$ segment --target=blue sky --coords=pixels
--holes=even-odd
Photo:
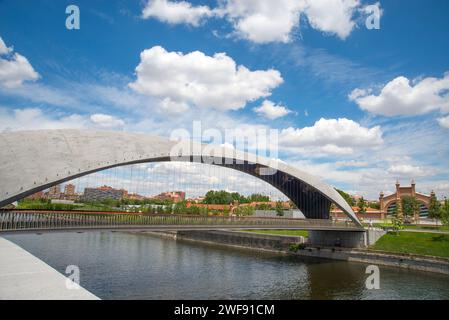
[[[279,158],[321,177],[335,186],[375,199],[380,191],[392,191],[396,178],[406,185],[414,177],[421,192],[436,191],[439,196],[449,196],[449,116],[449,21],[446,16],[449,6],[446,0],[435,0],[425,5],[420,1],[317,0],[247,1],[238,0],[177,2],[165,0],[139,1],[46,1],[2,0],[0,7],[0,130],[14,130],[56,128],[77,128],[132,131],[168,135],[177,128],[192,129],[192,120],[201,120],[203,128],[279,129]],[[80,10],[80,30],[68,30],[65,26],[66,6],[76,4]],[[368,4],[380,9],[380,29],[368,30],[365,26]],[[191,91],[185,92],[184,81],[190,85]]]

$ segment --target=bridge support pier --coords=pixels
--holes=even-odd
[[[372,245],[381,237],[387,233],[383,230],[377,229],[367,229],[369,230],[351,231],[329,231],[315,230],[309,231],[309,244],[317,246],[337,247],[352,248],[363,248]]]
[[[309,232],[309,241],[310,245],[315,246],[335,247],[354,248],[362,248],[367,246],[366,238],[366,233],[364,230],[358,231],[329,231],[313,230]]]

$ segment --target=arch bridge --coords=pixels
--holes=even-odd
[[[352,222],[352,226],[358,228],[363,227],[352,209],[334,188],[324,183],[317,178],[299,169],[280,162],[221,146],[200,144],[192,141],[173,141],[162,137],[120,132],[77,130],[37,130],[0,133],[0,207],[58,184],[99,171],[115,167],[143,163],[169,161],[180,161],[204,163],[226,167],[249,174],[270,184],[284,194],[300,209],[307,219],[324,221],[329,219],[330,206],[333,203],[343,211]]]

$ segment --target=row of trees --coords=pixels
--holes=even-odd
[[[336,189],[336,190],[345,200],[350,206],[354,206],[355,204],[353,198],[347,193],[339,189]]]
[[[392,222],[395,229],[401,229],[403,226],[404,220],[419,214],[420,210],[420,206],[419,202],[416,198],[411,196],[407,196],[402,198],[400,203],[396,204],[395,208],[393,212],[393,217]],[[449,227],[449,200],[445,198],[444,202],[441,204],[434,195],[432,196],[429,203],[428,210],[428,218],[435,220],[435,224],[439,219],[442,224]]]
[[[438,200],[437,200],[435,196],[432,196],[429,204],[428,213],[429,218],[441,221],[443,225],[445,225],[449,227],[449,200],[445,198],[445,199],[442,205]]]
[[[380,209],[380,206],[378,202],[370,202],[367,206],[367,204],[364,198],[362,196],[359,200],[358,198],[357,204],[354,200],[349,194],[341,190],[337,189],[336,189],[339,193],[351,207],[353,206],[357,206],[358,208],[358,213],[365,213],[367,207],[375,209]]]
[[[204,204],[231,204],[235,202],[241,203],[262,202],[268,202],[270,201],[269,197],[259,194],[253,194],[247,197],[236,192],[231,193],[224,190],[215,191],[211,190],[206,193],[205,198],[203,201]]]

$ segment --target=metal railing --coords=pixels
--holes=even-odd
[[[142,228],[152,228],[156,229],[159,226],[177,226],[181,227],[194,226],[229,227],[249,227],[285,228],[336,229],[358,229],[352,222],[341,222],[326,220],[281,218],[239,217],[208,216],[164,214],[147,215],[128,213],[106,212],[108,213],[98,212],[48,211],[33,211],[0,211],[0,231],[60,229],[90,229],[133,228],[137,227]]]

